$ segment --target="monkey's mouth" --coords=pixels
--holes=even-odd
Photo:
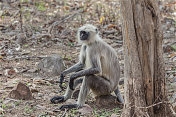
[[[87,40],[89,36],[89,32],[84,31],[80,31],[80,40]]]

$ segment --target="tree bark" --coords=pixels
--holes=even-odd
[[[170,117],[174,116],[171,111],[168,103],[167,102],[167,98],[165,90],[166,90],[165,85],[165,71],[162,48],[163,33],[162,33],[160,20],[160,14],[155,0],[121,0],[121,11],[123,26],[122,32],[123,32],[124,47],[125,63],[125,67],[124,71],[125,75],[125,100],[124,109],[122,115],[124,117],[165,117]]]

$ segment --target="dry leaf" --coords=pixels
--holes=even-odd
[[[107,26],[109,27],[107,28],[111,28],[118,27],[117,25],[111,24]]]
[[[100,19],[99,23],[103,23],[105,19],[105,17],[103,15]]]
[[[171,55],[170,53],[170,57],[172,57],[176,56],[176,53],[172,53]]]

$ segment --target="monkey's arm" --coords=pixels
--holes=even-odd
[[[93,58],[92,59],[92,67],[88,69],[87,69],[77,72],[76,73],[71,75],[69,85],[70,89],[74,90],[73,89],[73,85],[74,81],[76,78],[88,75],[91,75],[100,73],[102,71],[101,68],[101,63],[99,57],[95,58],[97,59]]]
[[[84,66],[85,62],[85,58],[86,54],[85,56],[86,47],[84,44],[81,48],[81,49],[79,57],[79,62],[71,67],[67,69],[62,72],[63,76],[65,76],[65,75],[70,73],[73,72],[81,70]]]
[[[91,68],[74,73],[76,74],[71,75],[72,77],[77,78],[83,76],[95,74],[100,73],[100,69],[98,68],[92,68],[94,67]]]
[[[78,62],[78,63],[63,71],[62,73],[64,76],[72,72],[78,71],[81,70],[84,66],[84,64],[80,62]]]
[[[72,72],[81,70],[84,66],[85,65],[80,62],[78,62],[78,63],[67,69],[63,71],[60,75],[60,85],[59,85],[61,89],[63,89],[62,85],[64,78],[64,76]]]
[[[76,70],[76,72],[81,70],[84,66],[85,62],[85,57],[86,55],[85,54],[86,46],[83,45],[81,48],[81,51],[79,57],[79,62],[71,67],[63,71],[60,76],[60,88],[63,89],[62,85],[64,78],[64,76],[72,72],[75,72]]]

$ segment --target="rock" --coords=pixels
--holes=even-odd
[[[15,88],[16,89],[14,89],[9,93],[9,97],[15,99],[19,99],[28,100],[33,99],[32,94],[29,88],[24,84],[20,82],[19,82]]]
[[[82,114],[88,114],[93,113],[93,109],[88,105],[86,103],[83,107],[77,110],[79,112]]]
[[[48,76],[57,76],[64,70],[64,66],[62,57],[58,55],[52,55],[50,56],[49,56],[43,59],[39,62],[38,66],[37,66],[39,70],[40,70],[45,74]]]
[[[115,96],[109,95],[105,95],[103,96],[99,96],[95,97],[96,101],[96,105],[99,107],[104,107],[111,108],[116,107],[120,105],[122,105],[117,101],[117,97]]]

